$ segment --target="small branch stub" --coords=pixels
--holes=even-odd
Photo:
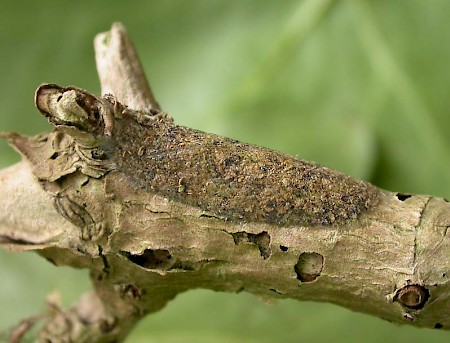
[[[393,300],[398,302],[404,306],[409,309],[418,310],[424,307],[430,295],[428,290],[424,287],[416,284],[414,285],[409,285],[405,286],[398,290],[394,296]]]
[[[102,89],[102,95],[113,94],[121,103],[125,104],[131,109],[149,112],[153,110],[159,111],[160,107],[154,97],[138,58],[137,54],[124,26],[120,23],[114,23],[110,31],[98,34],[94,41],[97,69]]]

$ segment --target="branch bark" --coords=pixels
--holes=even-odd
[[[54,303],[40,334],[43,342],[121,342],[132,327],[145,315],[159,310],[179,293],[196,287],[229,292],[247,291],[268,298],[328,301],[395,322],[446,329],[450,328],[449,303],[449,247],[450,205],[446,200],[428,196],[392,193],[334,171],[266,149],[176,125],[159,107],[154,99],[124,28],[114,23],[111,32],[96,37],[97,63],[104,96],[100,98],[81,89],[44,84],[36,91],[36,106],[55,127],[53,132],[29,138],[16,134],[2,134],[23,157],[22,162],[0,172],[0,246],[12,250],[35,250],[54,264],[90,269],[94,289],[81,298],[73,308],[65,311]]]
[[[125,29],[121,23],[114,23],[110,31],[98,34],[94,41],[97,69],[101,85],[102,95],[109,94],[113,94],[119,102],[126,104],[130,109],[146,111],[160,110],[160,106],[156,101],[147,80],[133,45]]]

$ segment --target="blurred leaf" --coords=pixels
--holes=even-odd
[[[88,272],[84,270],[77,270],[66,267],[56,268],[45,260],[34,253],[10,253],[0,250],[0,273],[1,277],[0,290],[1,307],[0,314],[0,331],[4,330],[16,324],[22,319],[38,313],[42,313],[46,311],[45,304],[47,295],[56,292],[60,294],[62,302],[65,306],[71,305],[83,291],[89,289]]]

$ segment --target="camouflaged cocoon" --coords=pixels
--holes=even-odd
[[[235,140],[176,125],[170,120],[164,117],[155,117],[143,123],[134,119],[132,110],[128,114],[115,121],[112,137],[116,144],[115,158],[119,170],[128,176],[133,185],[137,188],[158,193],[174,200],[198,207],[220,218],[228,220],[250,222],[262,222],[280,225],[331,225],[357,218],[359,214],[376,205],[381,192],[374,186],[310,162],[303,161],[269,149],[239,142]]]

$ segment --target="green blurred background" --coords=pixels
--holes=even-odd
[[[123,21],[134,40],[158,101],[180,124],[280,150],[342,171],[390,190],[450,196],[450,136],[446,133],[449,126],[450,90],[450,0],[286,0],[282,1],[244,0],[90,1],[2,1],[0,15],[0,100],[0,130],[34,134],[50,129],[45,119],[38,114],[33,105],[34,90],[40,82],[74,85],[99,93],[91,40],[97,32],[108,30],[113,21]],[[301,341],[368,342],[448,342],[450,333],[395,325],[364,315],[351,312],[333,305],[285,300],[269,306],[249,294],[221,294],[200,290],[181,295],[161,312],[146,318],[126,342],[209,342],[297,342]],[[26,316],[43,310],[45,295],[58,290],[67,306],[89,285],[87,272],[54,267],[33,254],[11,254],[0,250],[0,328],[4,329]],[[0,168],[18,161],[18,156],[2,141],[0,147]]]

